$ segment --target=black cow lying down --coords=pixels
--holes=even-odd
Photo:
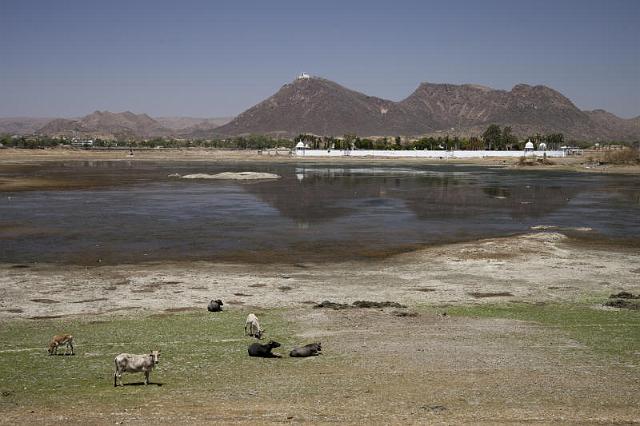
[[[211,300],[207,308],[209,312],[218,312],[222,311],[223,302],[219,299],[215,300]]]
[[[290,357],[305,357],[321,355],[321,350],[322,350],[320,341],[315,343],[311,343],[301,347],[294,348],[290,353]]]
[[[277,354],[272,353],[271,350],[281,346],[280,343],[274,341],[270,341],[266,344],[254,343],[248,347],[248,352],[249,356],[253,357],[274,358],[281,358],[281,356]]]

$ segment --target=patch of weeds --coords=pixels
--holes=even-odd
[[[34,320],[52,319],[63,318],[63,315],[46,315],[42,316],[37,316],[29,317],[29,319]]]
[[[401,304],[396,302],[384,301],[385,302],[365,301],[356,301],[351,304],[347,304],[328,301],[324,301],[320,303],[315,305],[314,304],[314,308],[327,308],[337,310],[352,308],[383,308],[387,307],[400,308],[406,308],[407,306]]]
[[[618,292],[620,293],[610,295],[608,300],[602,304],[605,306],[623,309],[640,310],[640,295],[635,295],[629,292],[625,291]]]
[[[351,307],[351,305],[347,304],[340,303],[328,301],[323,301],[313,306],[315,308],[327,308],[337,310],[347,309]]]
[[[634,295],[629,292],[623,291],[616,294],[613,294],[608,297],[611,299],[640,299],[640,295]]]
[[[640,164],[640,151],[636,148],[627,147],[617,150],[612,150],[605,153],[603,162],[606,164],[625,165]]]
[[[407,306],[401,304],[396,302],[384,301],[385,302],[365,301],[353,301],[353,306],[357,308],[383,308],[387,307],[400,308],[406,308]]]
[[[60,303],[59,301],[50,299],[42,298],[37,298],[33,299],[31,299],[29,300],[36,303],[51,304],[55,304]]]
[[[620,299],[607,300],[603,305],[609,307],[617,308],[622,309],[636,310],[640,310],[640,300]]]
[[[418,313],[413,311],[394,311],[393,310],[392,315],[399,317],[417,317],[418,315]]]
[[[513,296],[513,294],[509,292],[469,292],[467,294],[475,298],[482,298],[501,297],[508,297]]]

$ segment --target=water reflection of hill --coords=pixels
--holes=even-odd
[[[471,217],[486,214],[504,213],[515,219],[534,218],[544,216],[566,206],[571,198],[575,197],[579,189],[540,185],[528,186],[523,188],[494,186],[484,187],[477,185],[461,185],[443,181],[442,186],[433,187],[429,190],[421,190],[413,191],[404,197],[407,207],[421,219],[432,219],[452,217],[459,218]]]
[[[347,205],[348,201],[360,198],[369,198],[378,197],[380,184],[357,182],[353,179],[325,178],[321,176],[313,175],[300,180],[290,177],[284,177],[276,181],[244,186],[246,190],[277,209],[282,215],[298,222],[315,223],[329,221],[347,215],[355,209]]]
[[[425,173],[420,171],[390,170],[367,172],[363,169],[315,169],[311,170],[296,170],[296,176],[285,176],[278,181],[246,186],[246,190],[277,209],[282,215],[298,222],[319,223],[342,217],[364,208],[376,208],[385,206],[385,200],[401,200],[408,210],[412,212],[420,219],[470,218],[480,215],[500,212],[519,219],[532,218],[543,216],[563,207],[580,192],[579,188],[544,184],[520,186],[514,185],[487,185],[466,174]]]

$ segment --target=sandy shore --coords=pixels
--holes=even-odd
[[[258,265],[202,262],[162,263],[92,267],[46,265],[17,265],[5,264],[0,267],[0,319],[53,317],[68,315],[98,315],[122,312],[201,309],[213,298],[222,298],[230,308],[244,306],[265,307],[300,306],[325,300],[348,303],[358,300],[393,301],[409,305],[438,305],[510,301],[570,302],[590,298],[604,298],[612,293],[622,291],[640,292],[640,253],[631,248],[601,249],[575,243],[560,233],[541,232],[527,235],[432,247],[378,261],[315,264],[302,259],[296,264],[262,264]]]

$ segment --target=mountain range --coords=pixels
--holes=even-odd
[[[459,85],[423,83],[408,97],[397,102],[367,95],[322,78],[312,77],[297,79],[285,85],[273,95],[234,118],[151,117],[147,115],[129,112],[115,113],[101,110],[77,119],[11,118],[0,119],[0,133],[79,137],[124,138],[176,137],[187,138],[229,137],[257,134],[285,137],[293,137],[301,133],[331,136],[340,136],[349,133],[365,136],[480,135],[490,123],[512,127],[513,133],[523,138],[533,134],[563,133],[568,140],[613,140],[634,141],[640,139],[640,116],[632,119],[623,119],[603,110],[581,111],[565,96],[550,87],[519,84],[508,91],[470,84]]]
[[[201,118],[191,117],[159,117],[153,118],[145,114],[135,114],[129,111],[117,113],[106,111],[96,111],[83,117],[70,119],[62,118],[27,117],[14,117],[0,118],[0,134],[21,135],[30,135],[34,134],[55,137],[102,138],[104,139],[133,138],[174,137],[191,137],[190,135],[202,128],[212,129],[231,121],[232,117]]]
[[[414,136],[440,134],[464,136],[480,135],[489,124],[511,126],[514,134],[524,137],[534,134],[563,133],[567,139],[590,140],[640,140],[640,117],[624,119],[602,110],[582,111],[560,93],[548,87],[519,84],[509,91],[468,84],[460,85],[423,83],[410,95],[402,101],[396,102],[366,95],[349,89],[328,80],[316,77],[299,79],[285,85],[272,96],[244,112],[225,125],[212,129],[213,133],[220,135],[266,134],[289,136],[305,133],[340,136],[349,133],[365,136],[388,136],[399,135]]]

